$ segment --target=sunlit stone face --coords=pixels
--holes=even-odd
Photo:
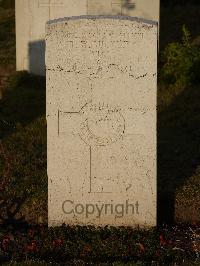
[[[156,224],[156,138],[157,60],[157,24],[135,19],[114,17],[102,18],[84,16],[76,18],[53,21],[47,25],[46,46],[47,86],[47,117],[48,139],[48,167],[49,189],[49,225],[58,225],[63,223],[102,226],[109,225],[152,226]]]

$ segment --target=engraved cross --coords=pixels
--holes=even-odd
[[[45,7],[49,9],[49,19],[51,19],[51,9],[54,7],[63,7],[64,5],[63,0],[39,0],[38,3],[38,7],[40,8]]]

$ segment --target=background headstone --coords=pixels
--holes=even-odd
[[[156,222],[156,112],[157,90],[157,24],[133,18],[107,17],[94,17],[85,16],[74,18],[68,18],[52,21],[47,24],[46,44],[47,86],[47,115],[48,149],[49,206],[49,225],[72,224],[115,225],[113,226],[128,225],[154,226]]]
[[[87,10],[87,0],[16,0],[16,58],[17,70],[27,70],[31,73],[41,75],[45,75],[45,40],[44,42],[45,34],[45,25],[48,20],[68,16],[75,16],[79,15],[86,14]]]
[[[45,44],[44,40],[45,30],[45,24],[48,20],[65,17],[85,15],[126,15],[159,21],[159,0],[86,0],[16,0],[16,45],[17,49],[16,53],[17,63],[17,70],[27,70],[34,74],[45,75],[45,64],[44,60],[45,54]]]
[[[117,15],[130,16],[153,20],[159,22],[159,18],[160,2],[159,0],[87,0],[88,2],[88,15]]]

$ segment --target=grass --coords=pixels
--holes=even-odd
[[[9,87],[6,91],[3,99],[0,104],[0,136],[2,140],[3,151],[0,155],[0,163],[5,166],[0,168],[0,172],[3,177],[6,168],[7,169],[6,184],[7,190],[4,199],[4,205],[0,207],[0,212],[4,213],[4,218],[7,219],[6,222],[11,222],[15,217],[11,215],[8,217],[9,210],[12,206],[13,201],[20,203],[14,208],[18,208],[29,222],[33,222],[35,219],[39,221],[45,222],[47,218],[47,190],[46,133],[45,102],[45,79],[38,77],[34,77],[23,72],[15,75],[10,78]]]
[[[35,120],[35,118],[42,116],[40,115],[45,115],[46,96],[45,93],[45,82],[44,78],[29,75],[25,72],[18,72],[10,77],[8,86],[6,92],[2,101],[1,102],[1,114],[5,121],[9,127],[8,122],[12,128],[12,124],[21,124],[24,126]],[[4,133],[4,129],[1,127],[1,133],[0,137],[3,137]],[[6,127],[6,123],[1,124]],[[7,135],[8,126],[5,133]]]

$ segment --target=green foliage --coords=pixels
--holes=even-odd
[[[183,43],[185,47],[191,47],[190,43],[191,39],[190,33],[188,29],[187,29],[185,25],[184,24],[182,28],[183,34]]]
[[[181,29],[184,23],[190,30],[193,41],[198,40],[199,38],[200,12],[200,8],[195,5],[194,5],[189,1],[187,0],[188,4],[186,6],[174,5],[174,0],[171,0],[173,6],[167,5],[168,6],[163,6],[163,2],[161,0],[160,19],[160,29],[159,36],[160,34],[159,47],[159,51],[163,51],[169,43],[175,42],[179,42],[182,36],[182,32]],[[197,0],[199,4],[200,4],[200,0]]]
[[[169,84],[174,86],[183,88],[190,85],[195,84],[200,81],[200,48],[191,44],[190,36],[189,32],[185,26],[183,26],[183,38],[182,43],[171,43],[167,46],[162,55],[162,67],[160,73],[160,78],[162,82]]]

